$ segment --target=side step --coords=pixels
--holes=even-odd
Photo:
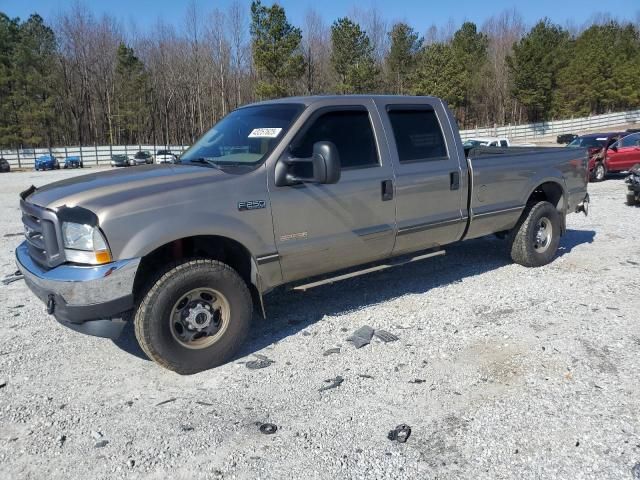
[[[386,263],[374,266],[360,270],[320,280],[293,287],[292,290],[304,291],[323,285],[333,283],[371,273],[406,264],[438,256],[445,255],[445,250],[437,250],[424,254],[411,257],[401,257],[398,259],[392,259]]]

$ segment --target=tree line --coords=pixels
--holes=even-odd
[[[164,144],[190,144],[228,112],[252,101],[292,95],[370,93],[433,95],[445,98],[463,127],[488,126],[537,121],[635,108],[640,105],[640,21],[624,22],[601,17],[580,28],[561,26],[543,18],[529,29],[515,9],[496,14],[480,26],[468,21],[461,25],[431,26],[421,33],[405,22],[388,23],[376,9],[354,11],[328,25],[317,11],[309,9],[301,26],[292,25],[283,6],[254,1],[249,6],[237,1],[225,9],[203,13],[194,2],[188,4],[182,29],[160,21],[144,32],[128,31],[110,15],[97,16],[79,2],[49,24],[36,14],[23,21],[0,12],[0,143],[2,147],[145,143]]]

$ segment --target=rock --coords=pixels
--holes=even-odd
[[[96,440],[100,440],[103,436],[103,434],[101,432],[97,431],[91,431],[91,436]]]
[[[109,442],[106,440],[100,440],[94,444],[94,448],[101,448],[106,446]]]
[[[65,443],[66,439],[66,436],[64,435],[59,435],[56,439],[56,440],[60,445],[61,446]]]
[[[258,360],[253,360],[246,362],[245,366],[249,369],[260,369],[269,367],[272,364],[276,362],[263,355],[255,354],[254,355]]]
[[[127,465],[129,468],[133,468],[135,465],[135,460],[133,459],[128,459],[127,464]]]

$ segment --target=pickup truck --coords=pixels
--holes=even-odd
[[[135,335],[145,353],[160,365],[186,375],[216,366],[231,359],[249,332],[254,305],[265,315],[263,295],[282,285],[304,289],[378,269],[443,253],[445,245],[492,234],[507,239],[506,248],[514,261],[529,268],[544,265],[553,260],[569,213],[588,210],[587,158],[585,149],[547,148],[474,148],[465,153],[454,118],[442,99],[430,97],[378,96],[330,96],[289,98],[248,105],[231,112],[182,155],[179,163],[95,173],[23,191],[20,202],[27,239],[16,249],[17,263],[28,286],[60,323],[83,333],[115,338],[128,320],[134,323]]]

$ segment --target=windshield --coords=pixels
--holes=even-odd
[[[117,154],[112,156],[112,159],[117,160],[125,160],[127,159],[127,155]]]
[[[599,148],[605,146],[607,139],[599,137],[578,137],[571,142],[567,145],[568,147]]]
[[[147,158],[151,155],[148,152],[140,151],[135,154],[135,158],[139,159],[142,158]]]
[[[228,165],[239,166],[255,166],[262,162],[286,132],[303,108],[301,104],[272,104],[238,109],[232,112],[219,122],[180,157],[181,163],[207,165],[216,167]]]

